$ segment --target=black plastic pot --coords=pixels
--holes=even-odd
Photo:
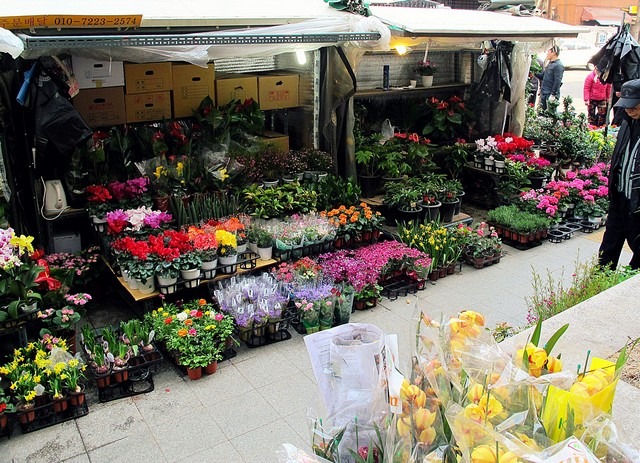
[[[406,222],[413,221],[419,221],[422,213],[422,207],[418,205],[416,209],[410,209],[398,208],[398,220]]]
[[[421,203],[422,211],[422,216],[425,221],[434,221],[438,220],[440,214],[440,210],[442,203],[438,201],[434,204],[427,204]]]
[[[455,212],[456,205],[461,201],[457,198],[455,201],[449,202],[442,202],[440,209],[440,215],[441,221],[445,223],[449,223],[453,221],[453,219]]]
[[[380,176],[367,176],[359,175],[359,181],[362,192],[362,196],[366,198],[370,198],[376,195],[378,191],[380,184]]]
[[[542,175],[529,175],[528,178],[530,180],[532,189],[539,189],[543,187],[544,182],[546,178],[546,176]]]
[[[460,214],[461,210],[462,198],[464,197],[465,193],[466,192],[462,191],[455,197],[459,200],[455,208],[454,215]]]

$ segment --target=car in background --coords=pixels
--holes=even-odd
[[[579,68],[591,70],[593,69],[593,65],[588,63],[592,56],[601,50],[592,44],[584,40],[575,38],[577,39],[561,39],[557,41],[560,51],[559,58],[565,68]],[[537,54],[538,58],[543,62],[546,58],[546,51]]]

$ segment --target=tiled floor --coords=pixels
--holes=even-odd
[[[26,435],[0,440],[0,462],[93,462],[173,462],[262,463],[275,461],[275,451],[281,443],[288,442],[307,449],[310,437],[306,410],[317,401],[315,383],[302,337],[292,330],[292,340],[255,349],[240,348],[237,356],[221,365],[217,373],[197,381],[183,380],[169,364],[164,364],[155,378],[155,390],[147,394],[103,404],[90,401],[90,413],[85,417]],[[585,235],[578,232],[572,239],[559,244],[546,243],[533,249],[522,252],[506,246],[506,255],[499,264],[479,270],[464,265],[461,273],[440,280],[417,295],[392,301],[385,299],[374,309],[353,314],[352,321],[376,324],[386,332],[399,334],[401,353],[408,353],[410,335],[415,325],[412,320],[422,309],[437,317],[439,312],[447,316],[466,308],[484,312],[490,326],[503,321],[516,325],[525,325],[527,312],[525,298],[532,294],[532,272],[570,281],[576,261],[588,261],[596,255],[601,234]],[[626,250],[621,262],[627,263],[631,254]]]

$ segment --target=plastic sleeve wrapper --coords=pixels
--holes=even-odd
[[[281,445],[281,448],[276,453],[276,459],[277,463],[330,463],[330,461],[315,455],[310,455],[290,444],[286,443]]]
[[[541,416],[545,428],[549,437],[556,442],[562,441],[581,429],[584,423],[589,419],[603,413],[610,413],[619,377],[615,372],[615,363],[599,358],[592,358],[590,369],[585,375],[580,375],[577,382],[567,391],[554,386],[549,387]]]
[[[24,50],[24,44],[21,39],[20,39],[10,31],[0,27],[0,52],[9,53],[15,60]]]
[[[332,461],[349,462],[354,461],[353,452],[363,455],[370,451],[380,453],[376,447],[382,448],[384,442],[385,424],[388,414],[387,389],[385,385],[387,380],[385,338],[384,334],[377,326],[366,324],[347,324],[306,336],[305,341],[319,389],[322,402],[319,406],[322,410],[311,411],[314,452]]]
[[[611,416],[603,414],[597,417],[593,420],[585,424],[584,432],[579,439],[587,445],[596,456],[606,462],[631,463],[640,463],[640,452],[629,444],[629,440],[623,433],[621,429],[616,425]]]
[[[519,461],[530,463],[600,463],[600,461],[584,444],[574,437],[571,437],[559,443],[546,448],[538,452],[519,454]]]

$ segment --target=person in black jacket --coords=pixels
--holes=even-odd
[[[547,109],[547,103],[550,97],[552,96],[558,100],[560,99],[560,89],[562,82],[564,71],[564,67],[559,58],[560,49],[554,45],[547,52],[546,60],[547,64],[543,71],[535,75],[541,81],[540,88],[540,107],[543,111]]]
[[[617,267],[619,259],[625,240],[634,254],[629,264],[631,268],[636,269],[640,268],[640,78],[623,83],[620,92],[620,97],[615,106],[623,110],[622,120],[612,158],[609,179],[609,207],[606,228],[599,251],[599,264],[613,269]]]

